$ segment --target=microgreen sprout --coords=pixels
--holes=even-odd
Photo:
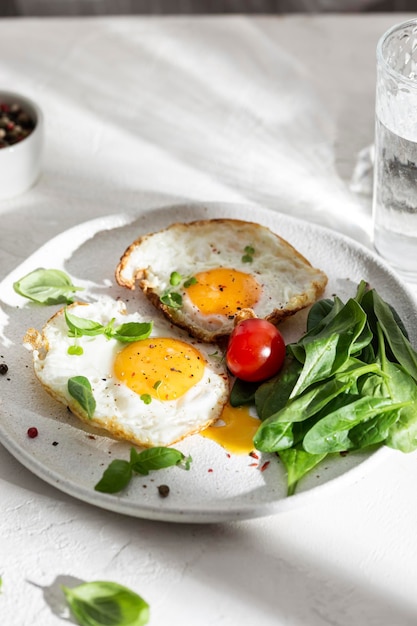
[[[255,254],[255,250],[253,246],[249,245],[246,245],[244,249],[244,254],[241,259],[243,263],[249,263],[253,262],[253,255]]]
[[[68,346],[67,353],[70,355],[74,355],[79,356],[83,354],[84,352],[82,346],[75,344]]]
[[[195,276],[191,276],[191,277],[184,281],[183,286],[186,288],[198,283],[197,279]]]
[[[173,286],[177,286],[182,283],[182,278],[181,274],[175,271],[171,273],[170,278],[170,284]]]
[[[163,293],[160,297],[160,301],[167,306],[171,308],[181,308],[183,303],[183,299],[181,294],[177,291],[169,287]],[[194,284],[198,282],[194,276],[187,277],[183,277],[178,271],[171,272],[169,282],[171,287],[183,288],[187,288]]]
[[[170,291],[169,290],[164,292],[160,298],[161,302],[167,306],[171,308],[181,308],[182,304],[182,298],[181,294],[177,293],[178,292]]]

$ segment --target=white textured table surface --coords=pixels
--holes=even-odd
[[[405,15],[343,17],[237,18],[135,18],[0,20],[0,86],[32,96],[43,108],[46,120],[46,150],[42,177],[34,188],[18,198],[0,203],[0,279],[55,234],[90,218],[191,200],[251,202],[335,228],[369,245],[370,198],[357,195],[349,187],[359,152],[373,141],[375,43],[382,32]],[[4,448],[0,448],[0,574],[3,580],[0,608],[1,626],[56,626],[63,622],[59,583],[108,579],[133,587],[151,604],[151,626],[188,624],[233,626],[252,622],[265,626],[403,626],[417,624],[417,538],[417,455],[394,455],[357,484],[344,488],[330,499],[264,519],[215,525],[175,525],[128,518],[86,505],[45,484],[20,465]]]

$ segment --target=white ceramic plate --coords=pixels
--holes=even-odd
[[[357,243],[332,231],[276,213],[248,206],[215,203],[168,207],[135,215],[115,215],[84,223],[63,233],[46,244],[1,282],[0,334],[2,359],[9,367],[7,380],[2,380],[2,398],[0,422],[0,441],[29,470],[47,482],[79,499],[108,510],[142,518],[179,522],[216,522],[265,516],[305,504],[310,498],[327,497],[336,489],[361,478],[389,452],[385,447],[372,454],[351,454],[324,462],[299,484],[296,495],[286,498],[286,476],[276,456],[264,455],[258,465],[271,460],[266,472],[253,465],[253,459],[245,455],[228,455],[224,449],[208,439],[195,435],[175,446],[194,459],[190,471],[174,468],[158,471],[146,477],[135,476],[128,488],[119,495],[101,494],[93,489],[111,459],[129,457],[130,444],[87,431],[79,421],[46,394],[35,379],[31,365],[31,354],[22,346],[22,339],[28,327],[40,328],[58,307],[35,306],[13,292],[13,282],[32,270],[41,267],[65,269],[76,285],[84,285],[83,298],[93,300],[105,294],[128,300],[128,309],[133,310],[138,294],[127,293],[115,284],[114,271],[120,257],[129,244],[141,234],[155,230],[177,221],[219,217],[246,219],[266,225],[289,241],[315,266],[324,270],[330,278],[325,296],[337,293],[343,300],[354,294],[359,280],[365,279],[396,307],[410,333],[413,344],[417,344],[415,321],[417,313],[413,298],[407,289],[379,258]],[[293,340],[304,330],[305,314],[299,314],[282,327],[287,339]],[[169,497],[161,498],[156,487],[161,484],[169,484]],[[27,437],[27,429],[32,426],[38,428],[39,436],[33,440]]]

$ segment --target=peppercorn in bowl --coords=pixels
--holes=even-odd
[[[0,201],[9,198],[19,195],[29,189],[38,179],[41,169],[44,127],[43,114],[39,106],[28,97],[12,92],[0,90],[0,170],[2,174],[2,181],[0,187]]]

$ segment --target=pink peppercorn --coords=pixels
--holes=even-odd
[[[38,435],[38,431],[36,427],[30,427],[27,432],[28,437],[31,438],[36,438]]]

